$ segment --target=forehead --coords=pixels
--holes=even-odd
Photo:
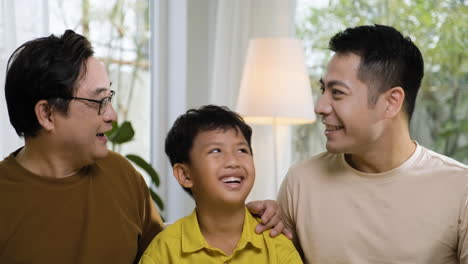
[[[93,57],[90,57],[86,62],[86,71],[84,76],[79,81],[77,88],[76,94],[79,95],[94,96],[107,92],[110,88],[110,82],[106,68],[104,63]]]
[[[209,144],[218,143],[227,143],[227,140],[231,139],[237,142],[242,141],[242,143],[247,142],[239,128],[233,128],[229,127],[227,128],[219,128],[212,130],[207,130],[201,131],[196,135],[194,139],[193,146],[200,146],[202,147]]]
[[[339,53],[335,53],[332,57],[328,64],[327,69],[325,73],[323,78],[324,82],[335,80],[357,80],[361,60],[360,56],[353,53],[344,53],[346,54]]]

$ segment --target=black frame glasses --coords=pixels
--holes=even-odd
[[[79,97],[72,97],[62,98],[64,99],[71,100],[73,99],[78,100],[82,100],[97,103],[99,104],[98,115],[102,115],[104,113],[108,106],[112,101],[113,96],[115,95],[115,91],[114,90],[110,90],[111,93],[110,96],[104,97],[103,99],[99,100],[92,99]]]

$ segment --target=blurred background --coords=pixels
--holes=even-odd
[[[425,60],[425,75],[411,125],[412,137],[420,144],[464,163],[468,164],[468,64],[467,60],[468,32],[468,8],[465,0],[447,0],[429,1],[407,0],[208,0],[39,0],[2,0],[0,6],[0,83],[4,83],[7,60],[14,49],[26,41],[51,34],[60,35],[68,28],[88,37],[95,48],[96,57],[105,62],[117,94],[114,104],[119,116],[119,124],[130,121],[134,135],[112,147],[123,154],[136,154],[149,162],[159,175],[160,187],[142,170],[150,186],[161,198],[164,205],[162,212],[167,221],[173,221],[191,212],[193,204],[174,179],[163,148],[165,135],[177,116],[189,109],[211,103],[235,108],[249,39],[257,37],[293,37],[301,39],[305,50],[307,67],[310,78],[312,94],[315,101],[319,92],[318,81],[331,54],[327,49],[328,41],[335,33],[349,27],[365,24],[385,24],[393,26],[412,39],[420,48]],[[277,159],[272,157],[273,133],[270,125],[254,125],[253,145],[258,178],[249,199],[275,199],[278,186],[272,186],[272,163],[276,160],[280,182],[292,164],[323,151],[325,141],[322,123],[317,122],[307,125],[279,125]],[[22,145],[22,141],[9,125],[3,89],[0,95],[0,154],[2,159]]]

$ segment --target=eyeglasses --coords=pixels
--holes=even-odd
[[[115,91],[110,89],[111,95],[100,100],[96,100],[92,99],[77,97],[72,97],[62,98],[65,99],[71,100],[73,99],[78,100],[82,100],[97,103],[99,104],[98,115],[100,115],[104,114],[108,106],[112,101],[113,96],[115,95]]]

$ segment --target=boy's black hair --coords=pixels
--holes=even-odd
[[[424,65],[423,58],[419,50],[409,37],[405,37],[393,27],[375,24],[349,28],[337,34],[330,40],[329,45],[330,50],[343,54],[349,53],[353,53],[361,57],[361,61],[358,72],[358,78],[369,86],[369,96],[368,101],[371,106],[375,105],[379,95],[384,92],[393,87],[399,86],[403,88],[405,95],[403,108],[408,116],[408,121],[410,121],[414,110],[416,98],[424,73]]]
[[[177,163],[190,164],[190,158],[189,154],[196,136],[200,133],[206,131],[210,131],[220,129],[224,130],[231,129],[239,129],[239,130],[247,141],[249,148],[252,154],[251,142],[252,128],[247,124],[246,124],[241,116],[225,107],[212,105],[201,106],[199,109],[191,109],[177,118],[167,135],[165,142],[165,151],[173,167]],[[186,192],[192,195],[190,188],[183,188]]]
[[[10,121],[19,136],[30,137],[36,136],[41,127],[37,119],[34,109],[38,101],[45,99],[52,108],[66,115],[68,111],[69,100],[60,99],[74,96],[78,81],[83,78],[86,71],[86,60],[94,54],[91,43],[84,37],[71,30],[66,30],[60,38],[53,35],[28,41],[15,50],[8,61],[5,84],[5,94]]]

